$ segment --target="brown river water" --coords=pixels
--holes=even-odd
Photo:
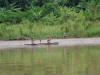
[[[10,48],[0,49],[0,75],[100,75],[100,46],[55,46],[39,47],[35,47],[29,46],[31,47],[23,48]]]

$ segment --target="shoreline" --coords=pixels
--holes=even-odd
[[[97,38],[74,38],[60,39],[53,39],[52,38],[51,43],[56,42],[60,43],[57,45],[53,45],[56,46],[81,46],[88,45],[86,46],[91,45],[100,45],[100,37],[95,37]],[[46,45],[38,45],[34,46],[28,45],[30,46],[24,44],[31,44],[31,40],[16,40],[6,41],[0,40],[0,49],[11,48],[22,48],[35,47],[41,47],[39,48],[44,47],[48,46]],[[35,40],[34,43],[36,44],[40,43],[40,41],[39,40]],[[41,42],[43,43],[47,43],[47,42],[46,38],[45,40],[42,40]]]

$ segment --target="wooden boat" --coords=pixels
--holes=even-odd
[[[58,45],[60,43],[56,42],[52,42],[54,43],[40,43],[37,45]]]
[[[60,43],[56,42],[53,42],[55,43],[44,43],[32,44],[23,44],[26,45],[33,45],[31,46],[38,45],[58,45]]]
[[[39,45],[37,44],[23,44],[26,45]]]

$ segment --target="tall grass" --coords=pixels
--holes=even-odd
[[[41,38],[46,38],[50,36],[50,37],[54,37],[61,38],[63,37],[63,33],[66,32],[67,36],[70,37],[87,37],[100,36],[99,31],[100,33],[99,27],[100,27],[99,23],[100,25],[99,19],[100,21],[100,6],[99,4],[95,4],[92,2],[87,4],[88,6],[86,10],[79,10],[77,11],[78,8],[74,7],[58,6],[57,7],[55,3],[54,2],[53,7],[51,3],[47,3],[40,7],[39,6],[35,6],[27,7],[27,10],[23,11],[17,8],[13,10],[8,10],[5,8],[1,8],[0,11],[0,39],[18,39]],[[49,9],[46,9],[47,8]]]

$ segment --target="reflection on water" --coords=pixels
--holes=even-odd
[[[50,47],[46,48],[38,48],[22,49],[12,49],[0,50],[0,75],[100,75],[100,47],[61,47],[55,48]]]

